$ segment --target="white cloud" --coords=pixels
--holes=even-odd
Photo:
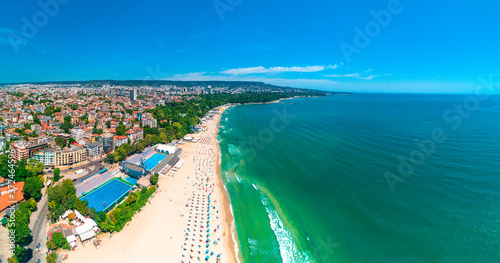
[[[363,75],[359,73],[354,73],[350,74],[337,74],[325,75],[325,77],[342,78],[353,78],[367,80],[371,80],[375,78],[375,77],[379,77],[381,75]]]
[[[267,68],[260,66],[256,67],[252,67],[242,68],[230,69],[219,72],[222,74],[231,75],[242,75],[257,74],[272,73],[295,72],[317,72],[325,70],[325,66],[317,66],[295,67],[273,67]]]
[[[221,75],[202,72],[194,72],[192,73],[182,74],[178,74],[171,76],[173,77],[163,78],[166,80],[195,81],[251,81],[262,82],[275,85],[282,86],[287,86],[299,88],[305,88],[322,89],[327,90],[337,88],[339,83],[335,81],[327,79],[308,79],[304,78],[300,79],[275,78],[269,77],[242,76],[234,75]]]

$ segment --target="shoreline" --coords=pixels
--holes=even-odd
[[[215,124],[215,131],[213,135],[214,147],[216,150],[215,155],[218,161],[213,163],[216,165],[216,174],[220,185],[219,190],[222,199],[224,210],[224,217],[225,221],[224,223],[228,232],[228,238],[226,238],[229,246],[230,258],[232,258],[234,262],[242,262],[241,255],[237,253],[236,246],[238,246],[238,252],[239,250],[239,245],[236,231],[235,220],[231,210],[231,203],[230,199],[229,194],[225,186],[221,171],[221,152],[219,142],[217,141],[217,137],[219,130],[218,126],[222,117],[222,115],[227,108],[223,108],[220,113],[220,117],[218,119]]]

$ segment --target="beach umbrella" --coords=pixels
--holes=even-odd
[[[204,253],[208,254],[209,252],[209,250],[205,250],[207,251]]]
[[[208,261],[209,257],[210,256],[206,256],[205,260]]]
[[[209,235],[211,234],[207,234],[207,237],[211,236]]]

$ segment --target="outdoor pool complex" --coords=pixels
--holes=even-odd
[[[113,179],[85,195],[80,197],[80,200],[84,201],[88,201],[89,208],[94,207],[97,212],[106,211],[111,208],[127,194],[133,187],[132,185],[122,180],[115,178]]]
[[[151,156],[151,157],[146,160],[145,165],[146,170],[150,171],[164,159],[168,156],[168,155],[157,153]]]

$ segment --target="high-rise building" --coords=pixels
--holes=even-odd
[[[6,146],[6,137],[0,136],[0,151],[2,151]]]
[[[113,152],[114,150],[113,135],[109,133],[106,134],[102,136],[103,146],[103,152],[106,154]]]
[[[132,101],[136,101],[137,99],[137,90],[133,89],[134,90],[130,90],[130,100]]]

